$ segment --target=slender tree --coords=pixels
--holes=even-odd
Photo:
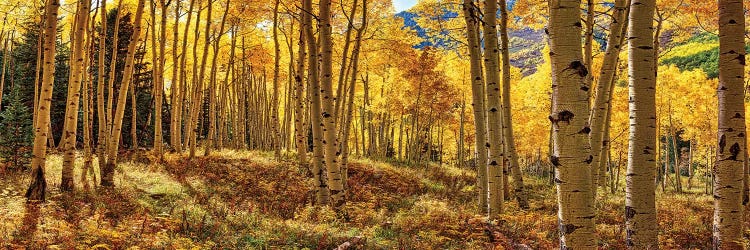
[[[273,148],[277,159],[280,158],[281,143],[279,125],[279,100],[280,82],[279,84],[280,76],[280,47],[278,37],[279,16],[278,18],[279,10],[280,0],[275,0],[273,15],[273,30],[272,28],[274,47],[274,71],[273,80],[272,101],[272,110],[270,111],[271,121],[271,130],[273,142]]]
[[[78,1],[73,33],[72,37],[73,41],[73,51],[70,59],[71,67],[71,71],[68,82],[68,87],[67,102],[65,116],[63,137],[61,142],[63,146],[64,153],[60,187],[61,191],[74,191],[74,181],[73,170],[75,162],[77,130],[80,98],[82,83],[87,72],[84,68],[84,63],[87,59],[85,55],[85,41],[89,18],[90,1]]]
[[[178,47],[179,41],[180,4],[181,0],[176,0],[175,5],[175,15],[173,31],[172,56],[172,78],[170,96],[171,101],[170,120],[170,145],[175,151],[180,152],[181,148],[180,144],[182,143],[180,132],[181,124],[179,117],[182,109],[181,99],[180,99],[182,91],[182,84],[179,73],[180,66],[179,61],[180,58],[178,52],[180,48]]]
[[[356,78],[359,68],[359,59],[363,35],[368,23],[367,15],[367,0],[362,0],[362,17],[360,26],[354,28],[356,31],[354,47],[352,51],[351,68],[351,76],[348,88],[348,104],[344,107],[346,110],[346,115],[344,123],[340,126],[343,131],[341,148],[341,158],[340,167],[342,174],[343,184],[346,185],[348,166],[347,166],[349,154],[349,145],[348,141],[351,124],[353,119],[354,99],[354,95],[357,81]],[[356,5],[356,0],[354,4]]]
[[[300,12],[300,32],[298,42],[298,49],[296,67],[294,81],[295,81],[294,90],[294,126],[296,150],[297,150],[298,164],[301,166],[306,166],[307,162],[307,139],[305,133],[306,129],[306,125],[304,121],[304,114],[305,110],[303,93],[305,93],[305,80],[304,76],[305,70],[305,61],[307,57],[305,30],[309,24],[305,22],[305,15],[304,10]]]
[[[101,0],[100,5],[101,10],[100,25],[98,48],[97,83],[97,113],[98,121],[97,150],[97,155],[99,159],[98,163],[100,168],[105,158],[106,141],[108,137],[107,120],[107,113],[105,113],[104,82],[105,63],[107,27],[107,15],[106,0]]]
[[[312,24],[312,19],[313,13],[312,0],[303,0],[303,9],[305,13],[302,20],[305,24],[305,39],[307,43],[308,53],[308,73],[310,104],[310,122],[312,126],[313,146],[313,153],[314,157],[312,166],[313,176],[316,193],[316,205],[324,205],[328,203],[330,198],[330,193],[325,175],[326,160],[324,155],[323,144],[323,126],[319,126],[322,122],[322,117],[318,114],[321,114],[320,81],[318,67],[319,63],[316,59],[318,52],[318,48],[314,34]]]
[[[36,113],[36,123],[34,135],[34,145],[32,153],[32,161],[31,165],[32,173],[32,181],[24,196],[30,201],[44,201],[46,189],[45,168],[46,163],[47,137],[49,136],[50,120],[50,111],[52,95],[54,84],[55,62],[56,40],[57,23],[58,19],[59,0],[48,0],[45,5],[44,20],[44,45],[42,49],[44,51],[42,71],[42,81],[38,110]]]
[[[176,117],[177,124],[175,126],[175,133],[177,140],[175,140],[176,144],[174,146],[176,151],[180,153],[182,152],[182,138],[189,141],[189,136],[183,136],[182,126],[186,126],[184,133],[188,133],[190,123],[188,122],[182,125],[183,113],[187,110],[189,115],[189,109],[184,108],[181,106],[186,106],[185,101],[188,97],[186,64],[187,58],[187,46],[188,38],[192,16],[196,0],[190,0],[185,27],[183,34],[182,45],[182,54],[180,60],[180,74],[179,78],[180,84],[178,100],[178,105]],[[193,52],[198,48],[193,45]],[[196,56],[198,54],[192,53]]]
[[[484,60],[485,64],[487,108],[487,114],[488,128],[487,126],[488,139],[486,146],[489,152],[488,166],[489,206],[489,215],[490,219],[496,219],[499,214],[503,212],[504,192],[503,179],[504,173],[503,169],[505,164],[504,153],[504,146],[502,122],[502,107],[500,97],[500,83],[499,52],[497,34],[497,26],[496,15],[498,8],[497,1],[491,0],[485,1],[484,24],[485,52],[485,56]]]
[[[113,134],[112,130],[114,121],[113,104],[114,106],[114,84],[116,76],[116,67],[119,44],[119,34],[122,4],[122,0],[118,0],[118,5],[114,25],[112,45],[112,52],[111,57],[107,91],[108,95],[107,102],[107,122],[106,126],[107,130],[107,135],[105,144],[107,153],[105,155],[105,168],[110,160],[109,149],[114,146],[109,144]],[[102,178],[104,175],[104,171],[102,171]],[[117,140],[116,144],[120,144]]]
[[[158,56],[154,57],[156,61],[154,64],[155,78],[153,79],[154,85],[154,104],[155,108],[154,129],[154,152],[159,160],[163,157],[163,148],[162,109],[164,85],[165,46],[167,42],[166,40],[167,20],[167,3],[163,0],[158,1],[161,11],[158,53]],[[155,21],[154,26],[153,37],[156,37],[157,33]],[[152,16],[155,16],[155,7],[153,7]],[[152,43],[152,47],[156,47],[156,43]],[[157,5],[154,2],[152,6]]]
[[[7,37],[6,37],[3,45],[3,49],[2,68],[0,71],[0,111],[2,108],[2,102],[3,98],[2,94],[5,86],[6,78],[6,73],[8,66],[8,60],[9,62],[11,58],[12,57],[7,55],[12,55],[12,51],[9,50],[8,45],[12,40],[12,35]],[[2,39],[3,35],[1,33],[0,35],[0,39]],[[4,28],[5,24],[4,26],[3,24],[3,30]],[[12,48],[12,43],[11,46]]]
[[[210,151],[216,146],[215,140],[216,142],[217,106],[217,86],[216,75],[218,71],[217,66],[217,62],[219,51],[219,47],[224,31],[227,16],[229,12],[231,1],[227,0],[227,4],[219,27],[218,34],[215,39],[214,46],[211,71],[209,85],[209,127],[207,144],[205,148],[205,155],[209,155]]]
[[[462,7],[464,17],[467,27],[467,39],[470,58],[471,69],[470,73],[472,81],[472,105],[475,123],[475,137],[476,165],[478,170],[477,179],[479,190],[478,195],[479,211],[486,214],[488,207],[488,189],[487,166],[488,156],[486,144],[487,144],[486,114],[485,105],[485,88],[482,71],[482,63],[479,38],[479,17],[477,7],[472,0],[464,0]]]
[[[745,21],[743,1],[739,0],[719,0],[719,75],[718,98],[718,145],[716,157],[717,163],[714,170],[715,176],[713,230],[713,243],[714,249],[743,249],[742,237],[743,233],[743,217],[742,194],[743,190],[745,142],[746,138],[744,98],[744,70],[746,50],[744,41]]]
[[[122,132],[122,125],[129,86],[133,78],[135,53],[140,36],[141,28],[141,22],[144,6],[144,0],[139,0],[138,3],[134,20],[133,33],[130,40],[125,61],[125,67],[118,95],[116,112],[113,118],[113,122],[111,130],[112,132],[107,145],[107,162],[101,174],[101,185],[107,187],[114,187],[114,172],[117,161],[120,137]]]
[[[526,209],[529,207],[528,200],[524,185],[523,176],[519,163],[518,155],[516,151],[512,122],[511,107],[511,86],[510,57],[508,31],[508,21],[509,17],[505,0],[499,1],[500,12],[501,16],[499,28],[500,32],[500,38],[502,66],[502,102],[503,136],[505,140],[506,154],[509,161],[509,166],[514,183],[513,184],[514,190],[519,207]]]
[[[628,153],[625,218],[627,227],[626,236],[627,245],[633,249],[652,249],[658,247],[656,211],[655,201],[656,151],[659,147],[652,138],[656,138],[656,115],[655,94],[656,82],[654,49],[653,44],[653,18],[655,6],[655,0],[633,0],[630,7],[628,34],[629,76],[629,91],[630,133]]]
[[[621,49],[621,41],[628,13],[628,0],[615,0],[614,10],[612,22],[610,24],[610,32],[607,38],[607,46],[600,70],[600,77],[597,85],[592,112],[590,120],[591,128],[590,141],[592,149],[593,162],[591,166],[593,198],[596,198],[596,190],[601,176],[599,174],[602,170],[606,159],[604,151],[609,146],[605,143],[604,136],[608,123],[606,120],[610,113],[611,93],[617,68],[619,56]]]
[[[321,0],[319,5],[319,15],[318,30],[320,34],[320,46],[318,54],[318,58],[321,72],[320,77],[320,84],[321,112],[313,115],[320,115],[323,126],[323,136],[322,143],[325,149],[324,157],[326,165],[328,181],[331,199],[331,204],[334,208],[339,209],[345,204],[345,191],[343,187],[342,175],[340,167],[337,162],[338,153],[338,142],[336,128],[336,121],[333,116],[334,110],[332,79],[332,55],[333,47],[331,18],[332,20],[331,0]]]

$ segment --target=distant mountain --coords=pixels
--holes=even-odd
[[[509,32],[510,44],[511,65],[520,68],[524,76],[532,74],[536,71],[536,66],[544,61],[541,52],[545,44],[543,30],[524,29],[512,30]],[[414,31],[421,40],[419,43],[413,45],[414,48],[421,49],[427,47],[433,47],[450,51],[458,49],[461,42],[454,40],[454,38],[448,35],[447,31],[442,31],[428,30],[418,25],[416,20],[420,16],[416,13],[408,11],[404,11],[396,14],[396,16],[402,18],[404,23],[402,29],[409,29]],[[459,17],[458,13],[450,11],[446,11],[443,15],[437,17],[445,20]],[[510,9],[516,0],[512,0],[508,2]]]

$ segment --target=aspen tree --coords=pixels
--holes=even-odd
[[[308,53],[308,72],[309,90],[311,98],[310,111],[310,117],[312,126],[313,144],[313,170],[314,182],[316,193],[316,205],[324,205],[328,203],[330,198],[330,194],[324,168],[327,166],[323,148],[323,127],[319,125],[322,123],[321,111],[320,86],[320,79],[318,69],[318,60],[316,60],[318,49],[312,26],[312,0],[303,0],[303,9],[305,13],[303,17],[303,22],[305,22],[305,39],[307,43]]]
[[[234,73],[236,38],[236,30],[234,21],[231,21],[229,29],[230,34],[232,34],[230,42],[230,53],[229,57],[222,90],[223,96],[221,100],[222,108],[221,116],[222,132],[220,133],[224,139],[219,143],[223,145],[223,141],[229,142],[230,138],[228,134],[228,118],[228,113],[232,113],[233,109],[229,111],[227,107],[237,107],[232,104],[234,99],[230,93],[230,73],[232,77],[232,85],[238,76]],[[235,142],[237,134],[236,132],[237,128],[236,126],[232,126],[232,142]]]
[[[341,148],[342,147],[340,167],[342,175],[342,181],[345,186],[348,176],[348,166],[347,166],[349,154],[349,146],[348,141],[351,125],[353,118],[354,96],[356,85],[356,75],[358,74],[359,64],[359,59],[362,41],[362,37],[368,23],[367,14],[367,0],[362,0],[362,18],[360,27],[355,27],[356,32],[355,39],[355,44],[352,53],[351,66],[352,64],[351,75],[348,92],[348,102],[345,120],[341,127],[343,129],[342,142]]]
[[[303,9],[300,13],[300,32],[298,42],[298,46],[297,61],[294,80],[295,81],[294,90],[294,100],[295,104],[294,113],[294,126],[296,150],[297,150],[298,164],[301,166],[306,166],[307,162],[307,139],[305,133],[305,129],[307,125],[304,121],[304,115],[305,110],[303,94],[305,90],[304,78],[305,66],[305,61],[307,57],[305,30],[309,24],[305,22],[304,16],[305,14]]]
[[[658,148],[655,140],[651,139],[656,137],[656,122],[655,89],[656,85],[655,70],[656,59],[654,55],[653,26],[652,18],[654,14],[655,0],[633,0],[630,6],[628,34],[629,76],[629,90],[630,134],[628,152],[628,162],[626,178],[626,205],[625,209],[626,229],[626,244],[633,249],[652,249],[658,247],[655,198],[656,152]]]
[[[36,61],[35,65],[34,78],[34,85],[33,108],[33,120],[32,124],[33,128],[36,128],[38,115],[37,114],[39,106],[40,84],[39,85],[40,78],[40,74],[42,71],[42,56],[44,52],[43,49],[43,39],[45,35],[44,32],[44,28],[45,16],[41,16],[39,23],[39,33],[37,37]]]
[[[56,38],[57,24],[58,18],[59,0],[47,0],[44,9],[44,45],[42,49],[44,52],[44,60],[42,68],[42,83],[39,95],[39,106],[36,113],[37,121],[34,134],[34,146],[32,150],[32,160],[31,164],[32,174],[32,181],[24,196],[30,201],[44,201],[46,189],[45,169],[47,144],[47,137],[49,136],[51,99],[54,85]]]
[[[744,96],[744,68],[746,51],[744,41],[745,21],[743,1],[739,0],[719,0],[718,4],[719,12],[719,55],[718,118],[718,144],[715,169],[713,232],[713,249],[743,249],[743,212],[742,199],[744,171],[744,159],[746,139]]]
[[[196,0],[190,0],[190,2],[187,13],[187,18],[183,34],[182,45],[182,54],[180,60],[180,74],[179,78],[180,84],[180,90],[178,98],[177,98],[179,105],[177,109],[177,123],[175,126],[175,133],[177,137],[175,149],[178,153],[182,153],[183,137],[189,144],[189,136],[187,136],[190,122],[182,122],[184,118],[183,112],[188,111],[188,118],[189,116],[189,109],[186,109],[185,99],[189,97],[188,93],[186,72],[187,50],[187,46],[188,38],[192,16]],[[193,53],[197,48],[197,46],[193,46]],[[194,58],[198,54],[194,53]],[[183,126],[185,126],[185,130],[183,131]]]
[[[158,51],[159,48],[157,40],[158,29],[156,22],[156,16],[157,0],[150,0],[149,4],[150,10],[150,15],[151,19],[149,24],[153,30],[150,37],[152,45],[151,48],[151,56],[153,67],[151,71],[152,89],[152,93],[154,112],[156,111],[156,99],[158,90],[159,80],[159,60],[160,62]],[[154,126],[154,133],[153,152],[156,156],[157,145],[157,141],[156,132],[157,124],[155,121]],[[145,36],[149,38],[147,29]],[[146,48],[149,46],[144,46],[142,47]],[[132,103],[136,103],[135,101]]]
[[[212,62],[211,72],[209,84],[209,127],[208,138],[205,150],[205,155],[209,155],[211,150],[216,147],[215,143],[216,137],[216,120],[217,116],[216,109],[217,104],[216,95],[217,94],[216,87],[216,75],[218,71],[217,66],[217,62],[219,51],[219,46],[224,32],[224,28],[231,1],[228,0],[219,28],[218,33],[215,38]]]
[[[104,86],[105,59],[106,49],[107,23],[107,11],[106,4],[107,0],[100,0],[101,9],[99,38],[98,45],[98,55],[97,78],[97,113],[98,121],[97,150],[97,155],[99,159],[98,163],[100,168],[105,159],[106,149],[106,141],[108,137],[107,120],[107,115],[105,112],[105,101],[104,94],[105,90]]]
[[[112,130],[114,121],[113,105],[114,101],[114,84],[116,77],[116,66],[119,48],[119,32],[121,16],[120,14],[122,10],[122,0],[118,0],[117,10],[115,20],[113,34],[112,49],[108,82],[107,113],[106,111],[107,119],[107,137],[105,145],[106,149],[105,157],[105,168],[110,160],[109,149],[112,145],[108,144],[113,134]],[[119,141],[114,143],[119,144]],[[101,172],[101,165],[100,170]]]
[[[486,123],[485,96],[485,88],[482,71],[482,67],[479,37],[479,19],[477,7],[472,0],[464,0],[462,6],[463,13],[467,28],[467,39],[469,51],[471,68],[470,72],[471,76],[472,96],[472,106],[474,114],[475,126],[475,149],[477,153],[476,160],[476,165],[478,170],[477,179],[479,190],[479,194],[478,203],[480,212],[485,213],[488,211],[488,200],[487,157],[486,138],[487,134]]]
[[[63,162],[60,187],[61,191],[74,191],[74,181],[73,170],[75,162],[77,130],[80,98],[82,83],[86,72],[84,68],[86,58],[84,53],[85,45],[86,31],[88,27],[90,1],[79,1],[77,4],[77,10],[75,16],[74,32],[72,45],[73,49],[70,60],[71,68],[71,73],[69,76],[63,137],[61,142],[63,146]]]
[[[343,94],[346,84],[346,80],[348,76],[351,69],[351,62],[348,62],[348,59],[351,41],[351,36],[354,30],[353,18],[356,13],[358,5],[354,0],[349,14],[343,13],[347,20],[347,27],[345,32],[345,36],[341,55],[342,55],[338,77],[337,93],[336,93],[334,113],[334,117],[338,122],[338,117],[341,116],[343,125],[344,116],[339,114],[343,112],[344,99],[347,97]],[[356,76],[352,76],[352,77],[356,78]]]
[[[163,156],[162,106],[163,99],[164,85],[165,46],[166,44],[167,14],[167,5],[164,0],[159,0],[158,2],[161,9],[160,28],[159,36],[158,57],[155,57],[154,70],[158,72],[156,74],[156,79],[153,80],[154,84],[154,102],[155,106],[154,133],[154,151],[158,159],[161,160]],[[156,37],[156,25],[154,21],[154,29],[152,37]],[[152,10],[152,16],[155,16],[155,6]],[[152,44],[152,47],[156,48],[156,44]],[[157,4],[153,3],[152,6]]]
[[[191,85],[187,87],[187,79],[185,79],[186,93],[185,99],[188,103],[188,107],[185,110],[186,114],[185,123],[184,136],[187,141],[187,146],[189,153],[189,159],[195,156],[195,136],[196,134],[193,121],[195,111],[200,109],[200,105],[196,103],[195,96],[197,85],[202,82],[197,81],[198,77],[199,53],[198,53],[200,33],[200,22],[202,11],[201,2],[198,2],[197,13],[195,24],[192,48],[192,68]]]
[[[672,166],[673,166],[675,182],[675,190],[678,192],[682,192],[681,171],[680,159],[676,136],[677,136],[672,121],[672,111],[671,98],[668,102],[668,108],[669,128],[669,132],[668,130],[669,135],[668,139],[669,141],[668,145],[671,144],[671,148],[673,160]]]
[[[96,182],[96,178],[92,164],[93,160],[92,144],[93,114],[93,87],[92,85],[93,77],[88,70],[91,62],[93,62],[94,53],[92,53],[93,44],[95,43],[94,34],[95,26],[95,22],[92,21],[88,28],[86,36],[87,38],[85,51],[86,55],[86,60],[84,61],[83,70],[85,73],[82,86],[83,100],[83,105],[84,109],[83,114],[83,135],[84,157],[84,165],[81,174],[81,180],[86,191],[90,187],[86,177],[89,173],[93,178],[95,184]],[[97,8],[92,19],[93,21],[99,11]]]
[[[604,150],[609,145],[604,142],[604,136],[608,122],[606,120],[610,113],[611,97],[611,90],[613,85],[621,47],[621,41],[628,13],[628,0],[615,0],[614,10],[612,22],[610,24],[610,32],[607,38],[607,46],[600,70],[600,77],[597,86],[590,121],[591,127],[590,142],[592,149],[593,162],[591,166],[593,199],[595,199],[602,163],[605,161]]]
[[[101,185],[107,187],[114,187],[114,172],[117,161],[117,156],[120,138],[122,131],[122,125],[125,109],[125,104],[129,86],[133,77],[134,67],[134,60],[137,43],[140,38],[141,26],[141,21],[145,0],[139,0],[133,22],[133,33],[130,41],[128,45],[128,50],[125,62],[125,67],[117,101],[118,101],[115,115],[113,117],[113,127],[109,130],[112,131],[108,144],[107,151],[108,160],[101,174]]]
[[[491,0],[485,1],[484,24],[485,52],[485,64],[487,108],[487,124],[488,139],[486,146],[489,152],[488,166],[489,204],[489,217],[494,220],[503,210],[504,194],[503,187],[503,169],[505,164],[504,153],[502,121],[502,107],[500,99],[500,83],[499,52],[497,34],[497,23],[496,19],[497,7],[497,1]]]
[[[8,45],[9,41],[12,41],[12,36],[8,36],[5,40],[3,44],[3,51],[2,70],[0,70],[0,111],[2,108],[2,101],[3,97],[2,94],[3,92],[6,79],[5,79],[7,67],[7,64],[11,56],[7,56],[13,53],[8,50]],[[1,40],[3,36],[0,32],[0,40]],[[3,25],[3,34],[4,32],[4,26],[6,25]]]
[[[588,141],[590,129],[586,123],[589,116],[588,103],[590,86],[586,85],[588,70],[583,63],[581,41],[580,0],[553,0],[548,2],[550,17],[548,29],[549,36],[553,95],[552,112],[549,118],[552,124],[553,133],[553,147],[551,161],[556,170],[554,181],[557,187],[558,217],[561,249],[596,249],[594,220],[594,209],[591,190],[590,169],[592,158]]]
[[[518,155],[516,151],[512,122],[511,107],[511,90],[510,57],[508,31],[508,15],[506,3],[504,0],[499,1],[499,4],[501,17],[499,31],[500,29],[502,68],[502,104],[503,134],[505,141],[504,143],[509,164],[510,171],[513,177],[513,184],[514,190],[519,207],[525,209],[529,208],[528,200],[524,186],[523,175],[519,163]]]
[[[331,205],[338,210],[344,205],[345,191],[343,188],[342,174],[339,166],[337,162],[338,150],[338,143],[336,129],[336,122],[333,116],[332,75],[332,54],[333,46],[331,18],[332,20],[331,4],[331,0],[320,0],[318,29],[320,34],[320,45],[318,57],[321,72],[320,77],[321,112],[313,115],[320,115],[323,126],[323,136],[322,143],[325,149],[324,157],[326,165],[328,182],[331,199]]]
[[[186,132],[190,133],[190,148],[189,157],[192,159],[195,155],[198,135],[200,131],[199,117],[202,106],[204,82],[206,71],[206,66],[209,54],[211,23],[213,0],[207,0],[207,11],[206,24],[204,34],[204,41],[201,59],[199,69],[194,71],[193,74],[193,88],[190,115],[189,124],[190,122],[190,129]],[[196,46],[197,48],[200,18],[200,11],[196,20]],[[198,63],[194,63],[194,69]],[[198,73],[197,78],[195,73],[197,71]]]
[[[274,47],[274,74],[273,78],[272,103],[272,108],[269,112],[271,117],[271,130],[273,142],[273,148],[277,159],[281,158],[280,151],[281,147],[280,142],[280,138],[279,121],[278,117],[279,113],[279,90],[280,86],[279,82],[280,68],[280,47],[278,37],[278,29],[279,19],[278,15],[280,0],[275,0],[273,18],[273,30],[272,28]]]
[[[688,165],[687,163],[688,169],[688,175],[687,188],[689,191],[692,187],[692,180],[694,175],[693,168],[693,150],[695,145],[694,144],[694,139],[690,139],[689,142],[689,147],[687,148],[688,152]],[[745,161],[747,161],[746,158]]]
[[[127,93],[130,93],[131,104],[130,109],[131,107],[131,123],[130,130],[131,144],[130,146],[136,153],[138,149],[137,122],[137,100],[136,85],[135,87],[136,82],[132,79],[129,86],[130,91],[126,90]],[[139,72],[133,72],[137,76]]]
[[[181,0],[176,0],[175,9],[175,17],[173,31],[172,56],[172,78],[170,96],[171,94],[170,131],[170,144],[173,150],[180,152],[181,147],[178,146],[181,142],[180,134],[179,130],[181,126],[180,112],[182,108],[180,97],[182,92],[181,90],[182,86],[179,76],[179,58],[178,54],[179,34],[180,4]],[[184,46],[183,48],[183,54],[184,52]]]

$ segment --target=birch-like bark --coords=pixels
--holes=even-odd
[[[64,192],[74,191],[74,179],[73,170],[75,162],[77,130],[81,88],[85,73],[84,64],[86,58],[84,54],[86,33],[88,27],[90,3],[89,1],[79,1],[77,5],[77,10],[75,16],[75,26],[72,44],[72,55],[70,59],[71,73],[69,76],[64,125],[64,130],[62,139],[63,151],[63,162],[60,187],[60,190]]]
[[[516,198],[520,208],[525,209],[529,208],[528,200],[523,179],[523,175],[519,163],[518,155],[515,148],[515,142],[512,123],[511,104],[511,80],[508,29],[508,20],[509,18],[505,1],[499,1],[499,4],[501,16],[499,29],[500,31],[502,67],[502,84],[503,132],[505,143],[506,159],[510,161],[508,165],[511,174],[513,178],[513,186]]]
[[[107,187],[114,187],[114,173],[118,155],[119,142],[122,132],[122,125],[125,109],[125,105],[129,86],[133,78],[134,66],[134,60],[137,44],[140,38],[141,26],[141,22],[145,0],[139,0],[135,16],[133,22],[133,32],[128,47],[128,51],[125,62],[125,67],[122,80],[119,91],[117,107],[113,120],[113,127],[109,130],[112,131],[108,144],[107,153],[107,162],[101,174],[101,185]]]
[[[746,139],[744,96],[744,81],[745,57],[746,53],[744,40],[745,22],[743,0],[719,0],[719,56],[718,117],[718,144],[715,169],[713,232],[713,249],[743,249],[743,211],[742,200],[744,169],[744,159]]]
[[[557,168],[554,180],[557,186],[558,216],[561,249],[595,249],[597,245],[594,232],[594,209],[591,190],[590,169],[592,157],[588,140],[590,129],[587,123],[589,116],[589,88],[585,79],[589,73],[583,62],[581,41],[580,0],[551,0],[549,4],[550,20],[548,30],[549,34],[553,97],[552,112],[549,118],[552,124],[553,133],[553,148],[550,162]]]
[[[655,5],[655,0],[633,0],[630,6],[628,34],[629,76],[629,90],[630,134],[628,152],[628,162],[626,178],[626,205],[625,209],[626,231],[626,242],[630,249],[653,249],[658,248],[657,226],[655,198],[655,180],[657,164],[655,156],[658,149],[657,142],[652,139],[656,137],[656,116],[655,93],[656,83],[654,47],[653,20]]]
[[[485,64],[487,108],[487,127],[488,139],[486,145],[489,152],[488,164],[489,208],[489,217],[492,221],[497,218],[499,214],[503,212],[504,192],[503,175],[503,170],[505,163],[503,139],[502,116],[502,107],[500,97],[500,81],[499,52],[497,34],[497,23],[496,19],[497,7],[497,1],[492,0],[485,1],[484,22],[485,56],[484,60]]]
[[[611,94],[618,63],[622,43],[621,42],[625,26],[628,13],[628,0],[615,0],[614,10],[612,22],[610,24],[610,32],[607,38],[607,46],[600,71],[590,122],[591,126],[590,142],[592,147],[592,153],[593,159],[591,172],[592,176],[592,188],[593,194],[592,198],[596,199],[596,193],[601,171],[602,162],[606,161],[604,152],[609,143],[604,141],[605,130],[608,123],[606,119],[610,112]]]
[[[42,84],[40,90],[39,107],[37,108],[34,144],[32,151],[32,160],[31,164],[32,174],[32,181],[24,196],[30,201],[45,201],[46,186],[45,171],[47,147],[46,147],[50,124],[50,112],[52,93],[54,85],[56,38],[58,16],[58,10],[60,5],[59,0],[48,0],[45,5],[44,24],[44,46],[42,49],[44,52],[44,61],[42,69]]]
[[[336,128],[336,122],[333,116],[334,110],[334,105],[332,83],[332,52],[333,48],[332,31],[332,23],[331,0],[320,0],[318,30],[320,33],[320,46],[318,56],[321,71],[320,80],[320,95],[322,106],[322,112],[312,114],[315,115],[320,115],[323,126],[323,143],[325,151],[324,157],[327,171],[328,182],[331,198],[331,205],[338,210],[342,208],[345,202],[345,192],[343,185],[341,170],[337,162],[338,152],[338,142]]]
[[[485,84],[483,78],[481,52],[479,38],[479,13],[477,7],[472,0],[464,0],[462,6],[463,13],[467,28],[467,37],[470,59],[471,71],[470,69],[472,92],[472,106],[475,123],[475,143],[477,174],[478,200],[479,212],[484,213],[488,212],[488,190],[487,167],[488,155],[486,146],[487,142],[486,112],[485,105]]]
[[[318,52],[318,48],[313,31],[312,14],[313,13],[312,0],[303,0],[303,8],[305,13],[303,17],[303,22],[307,24],[304,29],[307,44],[308,62],[308,83],[310,87],[308,91],[311,98],[310,103],[310,117],[312,126],[313,144],[313,170],[314,182],[316,193],[316,205],[323,205],[328,204],[330,197],[326,175],[324,168],[326,167],[326,160],[324,156],[323,143],[323,126],[320,125],[322,121],[321,116],[320,81],[318,66],[318,61],[316,58]]]

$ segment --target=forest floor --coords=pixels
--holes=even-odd
[[[28,173],[5,173],[0,180],[0,248],[21,249],[60,248],[123,249],[133,247],[137,249],[184,249],[332,249],[347,241],[360,249],[529,249],[552,249],[558,245],[555,188],[542,179],[530,177],[526,180],[530,193],[531,209],[521,211],[513,200],[508,200],[504,213],[498,223],[488,224],[484,218],[477,215],[475,196],[475,173],[469,169],[433,165],[417,167],[354,158],[349,169],[346,215],[343,219],[330,209],[311,206],[311,179],[306,168],[300,167],[291,160],[277,162],[271,153],[250,151],[220,151],[209,157],[196,157],[193,161],[177,155],[166,155],[164,164],[126,162],[118,165],[115,189],[94,188],[86,192],[80,182],[78,192],[72,196],[59,193],[59,180],[62,160],[60,155],[49,156],[47,165],[48,201],[42,204],[27,204],[22,196],[29,181]],[[712,197],[703,194],[703,187],[699,186],[686,193],[678,194],[657,192],[661,249],[709,249],[711,242]],[[624,249],[624,193],[620,189],[615,195],[601,191],[597,204],[597,232],[601,249]]]

